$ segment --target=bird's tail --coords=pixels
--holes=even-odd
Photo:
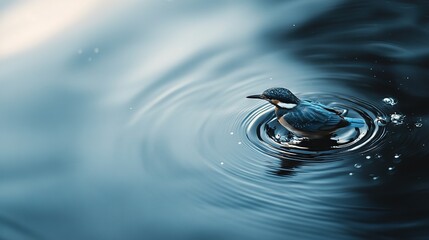
[[[349,122],[351,127],[355,127],[359,128],[365,126],[365,121],[363,119],[359,118],[353,118],[345,117],[343,118]]]

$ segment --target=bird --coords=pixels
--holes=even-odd
[[[261,94],[247,96],[247,98],[265,100],[275,106],[275,114],[279,123],[295,136],[310,139],[320,139],[329,138],[336,131],[341,128],[350,127],[359,128],[365,126],[365,121],[360,118],[355,118],[345,117],[344,114],[348,111],[344,111],[327,106],[321,103],[308,100],[302,100],[297,97],[289,90],[285,88],[278,87],[276,88],[270,88],[266,90]]]

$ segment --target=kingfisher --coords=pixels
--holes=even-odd
[[[247,96],[247,98],[260,99],[265,100],[275,106],[275,112],[277,119],[281,125],[296,136],[311,139],[321,139],[329,137],[337,130],[348,126],[358,128],[363,127],[365,123],[364,119],[346,117],[343,115],[347,112],[341,110],[332,108],[320,103],[308,100],[302,100],[297,97],[289,90],[285,88],[272,88],[265,90],[261,95],[253,95]]]

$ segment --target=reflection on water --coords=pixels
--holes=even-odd
[[[0,26],[0,110],[0,230],[0,239],[279,239],[292,239],[424,239],[429,235],[428,178],[428,116],[427,52],[428,29],[427,4],[401,1],[292,1],[285,2],[223,1],[214,3],[194,1],[124,1],[110,5],[96,1],[74,1],[72,5],[44,0],[38,2],[8,1],[0,3],[0,14],[4,14]],[[276,86],[286,87],[301,96],[330,105],[348,109],[350,114],[364,118],[367,126],[338,133],[334,142],[303,143],[288,146],[280,137],[288,135],[273,119],[272,107],[247,100],[245,96]]]

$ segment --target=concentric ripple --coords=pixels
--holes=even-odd
[[[244,122],[246,129],[246,134],[255,149],[262,153],[282,159],[286,159],[306,161],[316,160],[331,160],[337,157],[354,152],[364,153],[376,145],[385,134],[384,128],[377,125],[374,121],[375,117],[385,115],[380,110],[368,103],[358,99],[346,96],[340,96],[313,94],[301,96],[304,99],[316,100],[325,104],[331,107],[347,110],[347,116],[352,117],[358,117],[364,119],[366,124],[360,128],[347,127],[339,130],[329,139],[317,140],[302,140],[292,136],[290,132],[280,125],[277,120],[272,105],[268,104],[256,109],[249,113]]]

